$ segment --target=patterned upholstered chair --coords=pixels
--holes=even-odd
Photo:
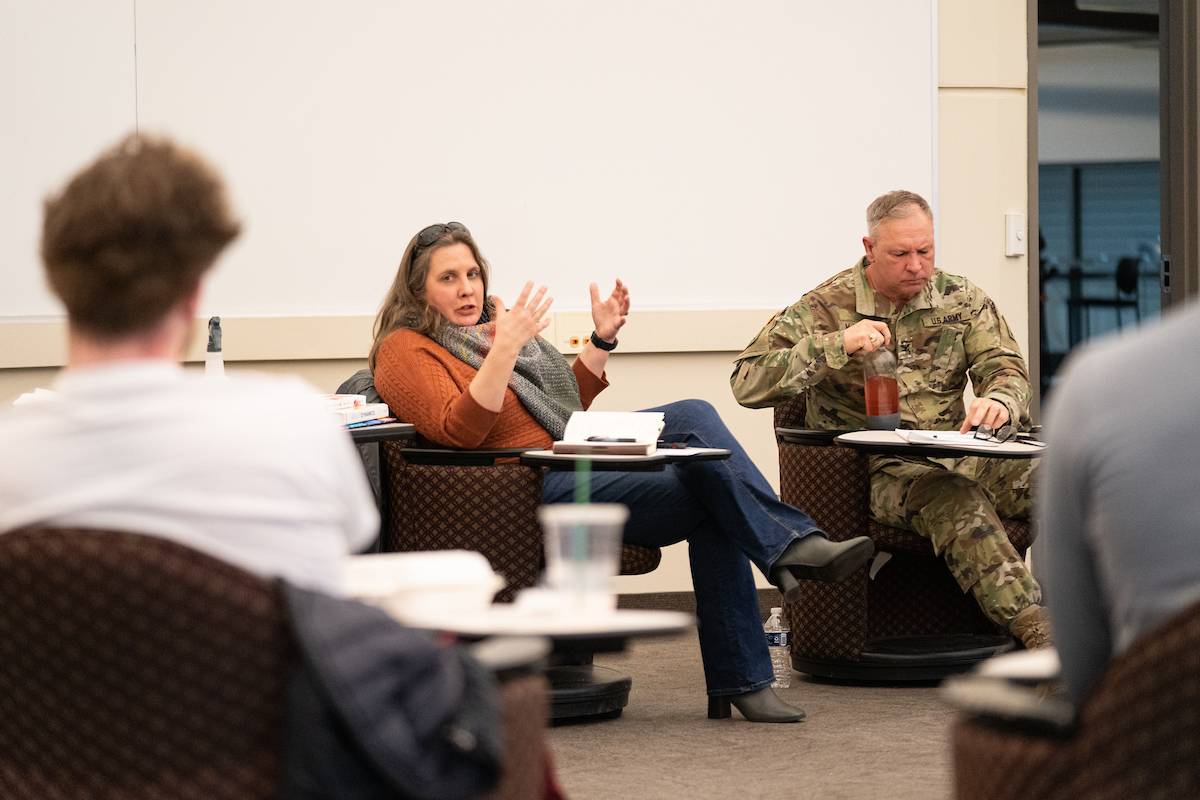
[[[518,590],[536,584],[544,565],[542,532],[535,514],[542,497],[542,470],[510,462],[521,450],[460,451],[407,447],[403,442],[382,442],[383,487],[387,495],[382,541],[384,551],[415,551],[463,549],[480,551],[508,584],[496,597],[502,602],[510,601]],[[590,651],[556,655],[556,664],[546,672],[551,684],[551,718],[618,717],[627,703],[632,679],[610,669],[593,665]],[[622,547],[620,573],[626,575],[649,573],[660,564],[661,550],[627,544]]]
[[[1111,664],[1078,712],[1074,733],[1064,738],[1038,734],[1018,720],[1005,721],[962,715],[954,725],[952,736],[957,797],[966,800],[1048,800],[1200,797],[1200,633],[1200,604],[1194,604],[1139,640]]]
[[[368,476],[377,488],[383,518],[379,549],[386,552],[462,549],[480,552],[507,582],[495,600],[509,603],[519,590],[536,584],[544,562],[541,530],[535,514],[542,497],[542,470],[514,463],[522,450],[455,450],[429,447],[418,438],[416,447],[402,441],[388,441],[360,449]],[[551,718],[564,719],[586,716],[618,716],[627,703],[632,679],[612,670],[593,666],[592,652],[561,653],[555,654],[556,665],[546,672],[552,684]],[[620,574],[629,575],[649,573],[660,564],[661,550],[625,544],[621,552]],[[339,386],[337,392],[364,393],[371,401],[380,400],[370,370],[358,370]]]
[[[542,493],[542,470],[504,461],[514,460],[521,450],[458,451],[407,447],[403,442],[384,442],[383,452],[389,512],[383,524],[383,551],[422,551],[448,549],[476,550],[484,555],[497,573],[505,577],[507,585],[496,598],[503,602],[511,600],[518,590],[535,585],[543,567],[542,533],[536,515]],[[658,549],[625,544],[621,556],[621,575],[646,574],[657,567],[662,555]]]
[[[873,538],[878,552],[889,557],[871,577],[869,566],[840,584],[805,581],[799,603],[785,603],[785,616],[792,630],[792,661],[796,670],[828,678],[896,681],[937,679],[1012,646],[1009,636],[984,617],[971,595],[963,593],[927,540],[912,532],[877,523],[869,518],[867,455],[835,444],[836,431],[805,431],[805,399],[801,396],[775,409],[776,434],[779,447],[781,499],[808,512],[834,541],[865,534]],[[1011,542],[1022,555],[1032,541],[1032,529],[1026,520],[1003,520]]]
[[[518,590],[535,584],[543,568],[542,535],[535,514],[541,502],[542,470],[513,463],[522,450],[454,450],[430,446],[417,438],[417,447],[397,440],[360,448],[369,479],[380,496],[383,518],[380,549],[387,552],[462,549],[482,552],[496,572],[504,576],[507,585],[496,597],[501,602],[510,601]],[[656,568],[662,558],[659,549],[625,545],[621,557],[621,575],[645,574]],[[356,371],[336,389],[340,393],[364,393],[372,402],[380,400],[369,369]]]
[[[247,800],[278,797],[281,772],[285,689],[288,675],[298,655],[285,621],[282,598],[277,586],[226,563],[164,539],[134,534],[45,528],[0,534],[0,796],[8,800],[61,800],[81,798]],[[501,697],[506,746],[503,781],[492,796],[505,799],[533,797],[544,778],[544,678],[513,672],[514,679],[502,685]]]

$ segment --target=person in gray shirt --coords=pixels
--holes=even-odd
[[[1071,359],[1052,397],[1046,425],[1049,443],[1038,504],[1045,551],[1035,552],[1061,660],[1064,686],[1076,704],[1083,700],[1112,659],[1134,644],[1139,637],[1200,598],[1200,424],[1193,414],[1200,388],[1200,307],[1190,307],[1136,332],[1089,346]]]

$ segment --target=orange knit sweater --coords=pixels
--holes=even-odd
[[[374,375],[376,388],[394,416],[414,425],[421,437],[446,446],[469,449],[516,448],[547,449],[552,443],[552,437],[525,409],[512,389],[508,387],[500,412],[484,409],[467,390],[477,371],[428,337],[409,329],[400,329],[388,335],[377,354]],[[608,384],[605,376],[597,377],[577,358],[572,368],[579,385],[582,405],[585,410]]]

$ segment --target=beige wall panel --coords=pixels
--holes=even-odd
[[[963,275],[979,285],[993,298],[1010,324],[1025,354],[1029,353],[1027,284],[1028,256],[1006,257],[1004,246],[1004,212],[1027,214],[1026,141],[1026,99],[1024,90],[942,90],[939,94],[940,165],[939,174],[938,265],[947,271]]]
[[[320,316],[222,317],[223,345],[225,360],[238,362],[342,360],[366,357],[372,342],[372,315]],[[780,299],[780,307],[765,309],[661,310],[635,310],[620,337],[622,353],[654,353],[740,351],[769,316],[793,298]],[[0,320],[0,369],[61,366],[66,360],[66,324],[60,317]],[[564,353],[578,352],[593,328],[589,312],[565,312],[552,315],[550,326],[542,335]],[[197,317],[185,361],[203,361],[207,338],[207,319]]]
[[[20,395],[39,387],[48,388],[58,372],[58,368],[51,368],[39,367],[37,368],[20,368],[0,369],[0,407],[8,405]]]
[[[250,371],[255,372],[264,372],[276,375],[294,375],[303,379],[322,392],[334,392],[343,381],[356,371],[366,367],[366,358],[361,359],[334,359],[299,361],[259,361],[227,364],[227,371],[232,372]],[[201,369],[201,365],[191,365],[195,369]]]
[[[0,374],[13,368],[22,369],[27,368],[57,366],[65,363],[67,350],[67,331],[65,323],[61,319],[43,318],[0,319]]]
[[[301,377],[323,392],[332,392],[347,377],[355,371],[366,366],[365,359],[234,362],[227,362],[226,367],[229,372],[253,371],[281,375],[293,375]],[[60,370],[56,366],[22,369],[0,369],[0,407],[8,405],[21,394],[39,387],[50,388]],[[188,364],[188,369],[203,369],[202,364]]]
[[[939,84],[944,87],[1003,87],[1024,88],[1027,84],[1026,53],[1026,0],[938,0],[939,47],[938,60]]]

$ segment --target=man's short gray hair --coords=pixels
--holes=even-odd
[[[923,212],[931,221],[933,217],[930,206],[924,198],[913,192],[905,190],[895,190],[880,196],[871,202],[867,209],[866,218],[869,235],[874,235],[879,224],[887,219],[897,219],[906,217],[912,214],[915,208]]]

